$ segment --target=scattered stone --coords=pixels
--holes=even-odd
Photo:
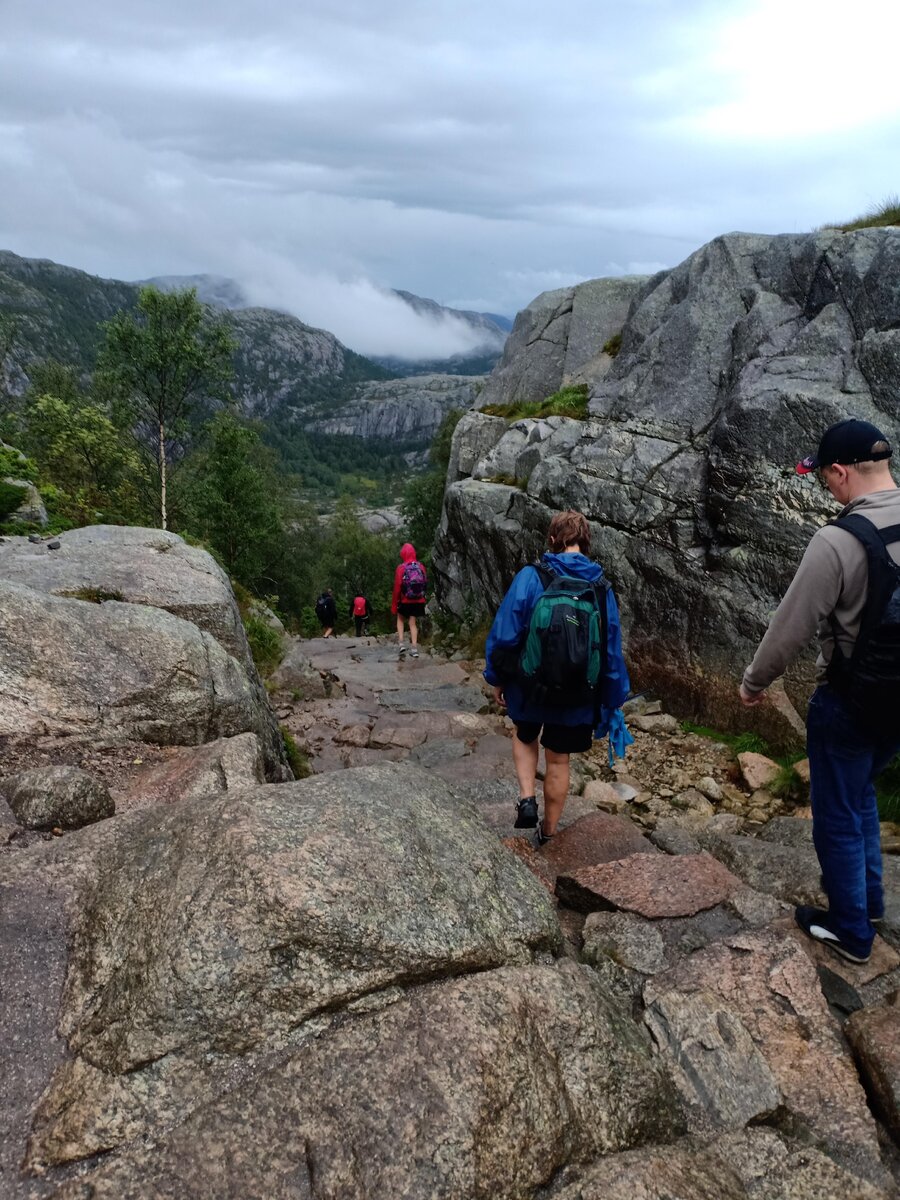
[[[339,744],[360,748],[365,748],[369,744],[370,729],[368,725],[356,724],[341,729],[334,735],[334,741]]]
[[[672,798],[672,803],[675,807],[685,810],[702,818],[711,818],[715,813],[715,809],[705,795],[697,789],[691,787],[679,793]]]
[[[695,855],[701,853],[701,847],[696,837],[675,820],[669,818],[658,821],[654,830],[650,835],[651,842],[666,853],[673,855]]]
[[[591,912],[586,919],[583,932],[584,940],[583,955],[586,961],[593,964],[602,956],[608,957],[621,966],[650,976],[666,966],[664,944],[660,932],[652,922],[630,913],[622,912]]]
[[[880,1161],[876,1128],[839,1029],[829,1013],[813,966],[794,940],[767,930],[740,934],[702,949],[667,972],[652,977],[645,986],[646,1022],[663,1053],[669,1058],[677,1084],[689,1106],[689,1122],[693,1128],[737,1128],[752,1120],[773,1115],[777,1111],[845,1168],[880,1185],[888,1183]]]
[[[793,764],[793,769],[795,776],[799,779],[801,783],[808,787],[810,783],[810,765],[808,759],[803,759]]]
[[[569,875],[582,869],[623,859],[627,856],[657,856],[654,847],[629,819],[601,812],[592,812],[559,831],[541,851],[542,855],[556,872]]]
[[[818,965],[817,972],[823,994],[832,1010],[837,1010],[843,1018],[863,1008],[863,1002],[858,992],[846,979],[827,966]]]
[[[698,781],[696,786],[699,791],[710,800],[717,802],[721,801],[723,797],[723,792],[721,787],[717,781],[711,776],[705,776]]]
[[[614,784],[593,779],[586,783],[583,794],[584,798],[598,808],[606,812],[615,814],[623,812],[627,807],[627,800],[620,795]]]
[[[812,821],[794,816],[780,816],[768,821],[760,831],[757,836],[763,840],[776,843],[783,846],[804,847],[812,847]]]
[[[322,674],[315,669],[300,642],[293,642],[279,665],[269,678],[270,687],[277,691],[288,691],[296,694],[294,698],[299,701],[307,701],[325,698],[328,693]]]
[[[393,747],[411,749],[424,743],[427,735],[424,730],[413,727],[396,727],[379,722],[371,732],[369,739],[369,745],[374,748]]]
[[[788,906],[773,897],[745,886],[737,891],[725,901],[726,907],[735,913],[744,923],[752,928],[760,928],[768,925],[786,913]]]
[[[894,992],[883,1004],[854,1013],[845,1026],[845,1032],[854,1052],[863,1079],[880,1115],[887,1125],[896,1140],[900,1140],[900,992]]]
[[[55,826],[66,829],[76,829],[114,815],[115,805],[106,785],[82,769],[72,766],[45,766],[31,769],[6,778],[0,783],[4,796],[18,823],[29,829],[51,829]]]
[[[771,759],[764,755],[749,751],[737,754],[737,761],[745,784],[752,792],[758,789],[767,787],[777,778],[781,771],[780,766]]]
[[[668,714],[659,714],[657,715],[638,715],[629,718],[628,724],[635,729],[649,734],[660,735],[665,735],[678,732],[680,727],[678,721],[672,716]]]
[[[562,902],[581,911],[624,909],[651,918],[688,916],[721,903],[740,888],[740,881],[710,855],[702,852],[698,855],[632,855],[627,858],[562,874],[557,879],[556,892]]]
[[[57,550],[61,548],[61,543],[59,539],[53,539],[48,542],[47,545],[48,550]]]

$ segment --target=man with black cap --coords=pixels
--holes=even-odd
[[[892,564],[900,561],[900,493],[890,473],[891,446],[882,432],[869,422],[851,418],[831,426],[823,435],[817,453],[802,460],[795,469],[802,475],[815,472],[842,509],[837,522],[817,530],[739,688],[744,705],[755,706],[796,655],[818,634],[817,688],[810,702],[807,723],[814,842],[829,903],[828,911],[801,905],[795,912],[797,922],[806,934],[853,963],[867,962],[874,937],[873,923],[884,916],[879,821],[873,780],[900,749],[900,710],[896,703],[871,703],[873,698],[893,693],[878,690],[877,677],[866,703],[861,655],[899,579]],[[868,674],[894,667],[889,661]]]

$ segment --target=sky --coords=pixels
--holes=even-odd
[[[54,260],[114,279],[206,272],[236,278],[253,301],[283,308],[363,353],[429,357],[465,351],[467,334],[460,325],[413,317],[387,289],[401,288],[454,307],[513,315],[540,292],[599,276],[648,273],[675,265],[707,240],[730,230],[797,233],[831,221],[848,220],[900,191],[900,89],[895,86],[900,4],[892,0],[724,0],[543,0],[291,0],[1,0],[0,66],[0,248]]]

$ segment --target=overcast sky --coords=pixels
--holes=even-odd
[[[118,278],[207,271],[238,278],[258,301],[285,308],[364,353],[433,353],[451,347],[455,332],[402,321],[382,288],[403,288],[449,305],[512,315],[540,291],[601,275],[648,272],[675,264],[708,239],[725,231],[792,232],[851,217],[900,190],[900,91],[895,82],[900,13],[898,0],[626,0],[493,0],[94,0],[0,0],[0,247]]]

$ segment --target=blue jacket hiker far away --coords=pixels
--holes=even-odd
[[[590,705],[570,709],[546,708],[529,702],[518,683],[504,683],[492,667],[492,656],[498,647],[515,647],[521,644],[528,629],[534,608],[544,589],[540,576],[534,567],[528,565],[516,574],[497,612],[487,639],[485,679],[492,686],[503,684],[508,713],[513,721],[575,725],[594,724],[594,707]],[[614,594],[609,589],[606,593],[608,627],[607,638],[607,671],[601,687],[601,715],[594,737],[605,737],[617,711],[628,695],[630,683],[622,652],[619,613]],[[544,553],[541,564],[560,576],[566,575],[590,582],[603,578],[602,568],[583,554],[575,553]]]

